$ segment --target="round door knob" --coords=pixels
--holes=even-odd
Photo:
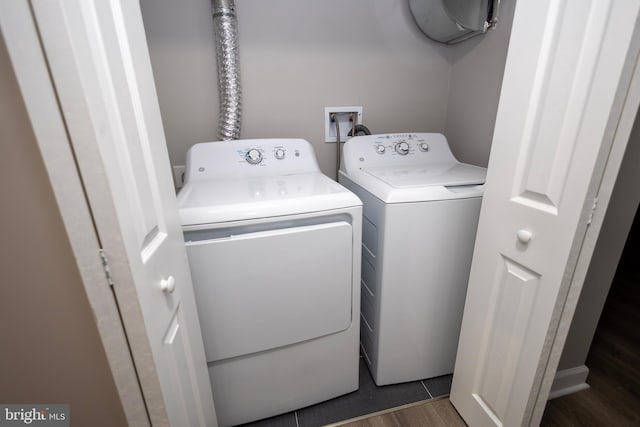
[[[378,154],[384,154],[386,150],[385,146],[383,145],[377,145],[375,149]]]
[[[429,149],[429,147],[427,143],[425,142],[423,142],[418,145],[419,150],[423,152],[427,152]]]
[[[275,151],[275,155],[276,159],[281,160],[285,158],[285,150],[283,149],[278,149]]]
[[[160,287],[163,292],[169,294],[174,292],[175,288],[175,278],[172,276],[170,276],[166,279],[161,280]]]
[[[246,153],[245,157],[246,161],[251,164],[259,164],[262,160],[262,153],[257,149],[251,149]]]
[[[398,143],[395,146],[395,150],[398,154],[403,155],[404,155],[408,154],[409,150],[409,144],[406,142],[403,141]]]
[[[532,237],[532,233],[530,231],[523,229],[522,229],[517,232],[517,237],[520,242],[524,244],[528,244]]]

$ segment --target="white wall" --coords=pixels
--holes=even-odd
[[[335,173],[335,144],[324,143],[323,110],[325,106],[360,105],[364,107],[364,123],[375,133],[417,131],[443,132],[445,128],[451,69],[450,60],[451,50],[426,38],[415,25],[406,1],[390,0],[235,0],[239,25],[241,79],[243,88],[242,138],[279,137],[302,137],[313,143],[322,171],[332,177]],[[172,164],[184,164],[185,152],[193,143],[215,140],[217,133],[218,99],[216,76],[213,29],[209,0],[142,0],[141,5]]]

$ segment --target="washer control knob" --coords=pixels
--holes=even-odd
[[[423,143],[419,143],[418,146],[419,150],[423,152],[427,152],[429,149],[429,145],[425,142],[421,142]]]
[[[395,150],[398,154],[403,155],[405,155],[409,153],[409,145],[407,142],[403,141],[399,142],[395,145]]]
[[[384,154],[386,150],[385,146],[383,145],[376,145],[375,149],[378,154]]]
[[[245,155],[245,159],[248,163],[253,164],[259,164],[262,160],[262,153],[257,149],[250,149]]]
[[[284,149],[278,148],[280,149],[276,149],[275,154],[276,159],[281,160],[285,158],[285,154],[286,154]]]

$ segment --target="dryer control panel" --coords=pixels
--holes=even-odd
[[[219,141],[196,144],[190,148],[187,154],[185,177],[185,183],[194,180],[225,180],[239,178],[261,177],[320,172],[314,152],[310,143],[302,139],[247,139],[243,140]]]
[[[343,154],[342,170],[348,172],[354,169],[385,166],[421,166],[457,162],[450,150],[444,135],[437,133],[399,133],[393,134],[370,135],[354,137],[345,143]]]

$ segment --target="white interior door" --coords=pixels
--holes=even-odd
[[[116,296],[152,425],[195,426],[212,426],[217,424],[189,270],[181,232],[162,125],[138,2],[73,0],[32,0],[31,5],[71,143],[74,151],[101,245],[109,261]]]
[[[510,43],[472,266],[450,400],[470,426],[535,425],[539,420],[532,415],[540,393],[548,393],[541,386],[558,326],[559,317],[572,309],[563,307],[588,224],[604,162],[610,149],[637,55],[637,22],[640,3],[635,0],[518,0]]]

